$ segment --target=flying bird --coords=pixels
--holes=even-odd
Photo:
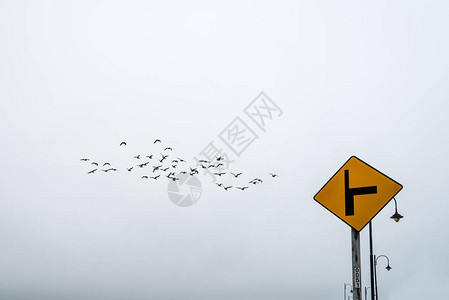
[[[140,159],[140,154],[136,156],[133,156],[135,157],[133,158]]]
[[[245,187],[235,187],[238,189],[242,190],[242,191],[248,188],[248,186],[243,186]]]
[[[150,159],[154,158],[153,157],[153,155],[151,155],[147,156],[149,155],[145,156],[148,157]]]
[[[157,142],[161,143],[161,140],[160,139],[156,139],[153,144],[156,144]]]
[[[186,161],[178,157],[177,159],[181,162],[185,162]]]
[[[225,172],[220,172],[218,173],[213,173],[213,174],[221,177],[223,175],[227,173]]]
[[[205,163],[209,163],[209,161],[205,160],[199,160],[199,162]]]
[[[158,177],[159,179],[160,175],[161,174],[158,175],[153,177],[149,177],[149,178],[157,180]]]
[[[154,171],[158,170],[163,166],[160,165],[158,166],[153,166],[153,174],[154,172]]]
[[[160,170],[165,172],[166,171],[170,168],[168,167],[164,168],[161,168]]]
[[[224,186],[223,185],[223,183],[214,183],[220,187]]]
[[[166,147],[164,150],[164,151],[169,150],[173,151],[172,150],[172,148],[170,147]]]
[[[221,161],[223,158],[223,156],[219,156],[221,157],[216,157],[217,162],[218,161]]]
[[[89,159],[87,158],[83,158],[79,160],[83,161],[89,161]]]
[[[86,174],[92,174],[96,171],[98,170],[96,169],[94,169],[90,171]]]
[[[126,142],[121,142],[119,146],[127,145]]]
[[[93,162],[90,164],[98,166],[98,163],[94,162]]]
[[[127,168],[127,169],[130,173],[133,168],[132,166],[131,168]]]
[[[239,178],[237,177],[240,176],[242,173],[241,172],[237,174],[235,174],[231,172],[229,173],[232,174],[235,178]]]
[[[110,167],[110,163],[107,162],[102,165],[104,166],[109,165]]]
[[[142,175],[142,179],[148,179],[148,176],[144,175],[143,177]]]
[[[273,178],[275,177],[279,177],[277,174],[269,173]]]
[[[232,186],[227,186],[229,187],[223,187],[226,191],[230,188],[232,188]]]

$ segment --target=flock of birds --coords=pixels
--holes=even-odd
[[[143,156],[139,154],[133,157],[138,163],[125,169],[129,172],[132,172],[134,168],[147,168],[151,164],[151,175],[144,175],[140,178],[156,180],[162,176],[174,181],[179,180],[179,174],[190,174],[191,177],[199,173],[199,169],[207,169],[211,171],[213,175],[225,178],[231,176],[238,179],[244,172],[237,173],[224,171],[224,157],[222,156],[215,157],[213,161],[207,160],[199,160],[197,165],[194,167],[189,166],[186,160],[179,157],[175,157],[169,154],[174,150],[170,147],[162,147],[164,148],[159,155],[153,154]],[[93,174],[97,172],[118,172],[117,168],[113,168],[109,162],[100,163],[93,161],[89,158],[81,158],[80,160],[84,162],[88,162],[95,167],[86,173],[89,174]],[[243,191],[247,189],[252,185],[262,184],[263,180],[259,178],[254,178],[247,183],[250,185],[226,185],[222,183],[215,182],[216,185],[226,191],[232,188],[238,189]],[[273,178],[279,177],[276,173],[267,173]],[[155,144],[162,143],[161,139],[157,139],[152,143]],[[124,141],[119,144],[120,148],[128,144]]]

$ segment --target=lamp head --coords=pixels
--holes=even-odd
[[[401,218],[402,220],[403,216],[401,215],[396,211],[390,218],[394,220],[395,222],[399,222]]]
[[[387,265],[386,270],[389,271],[392,269],[389,265]]]

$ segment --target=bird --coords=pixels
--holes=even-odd
[[[235,178],[239,178],[237,177],[240,176],[242,173],[241,172],[237,174],[235,174],[231,172],[229,173],[232,174]]]
[[[233,186],[229,186],[227,187],[223,187],[226,191]]]
[[[161,174],[158,175],[153,177],[149,177],[149,178],[157,180],[158,177],[159,179],[160,175]]]
[[[172,148],[170,147],[166,147],[164,150],[164,151],[169,150],[173,151],[172,150]]]
[[[221,166],[225,166],[224,165],[223,163],[219,163],[214,167],[217,168]]]
[[[216,157],[217,162],[218,161],[221,161],[223,158],[223,156],[219,156],[221,157]]]
[[[165,172],[166,171],[170,168],[168,167],[164,168],[161,168],[160,170]]]
[[[178,166],[176,165],[172,165],[172,168],[176,168]]]
[[[205,160],[199,160],[199,162],[204,163],[209,163],[209,161]]]
[[[236,187],[237,189],[244,190],[248,188],[248,186],[243,186],[245,187]]]
[[[94,169],[90,171],[86,174],[92,174],[96,171],[98,170],[96,169]]]
[[[208,168],[204,165],[202,164],[201,164],[200,166],[204,169]]]
[[[213,173],[213,174],[221,177],[223,175],[227,173],[225,172],[220,172],[218,173]]]
[[[106,162],[102,165],[104,166],[109,165],[110,167],[110,163]]]
[[[158,170],[163,166],[160,165],[158,166],[153,166],[153,174],[154,172],[154,171]]]
[[[135,157],[133,158],[140,159],[140,154],[136,156],[133,156]]]
[[[148,176],[144,175],[143,177],[142,175],[142,179],[148,179]]]
[[[187,171],[181,171],[180,174],[187,174]]]
[[[94,162],[93,162],[90,164],[98,166],[98,163]]]
[[[127,145],[126,142],[121,142],[119,146]]]
[[[178,157],[177,158],[180,162],[184,162],[186,161]]]
[[[162,160],[164,160],[170,155],[165,155],[161,154],[162,158]]]
[[[145,156],[148,157],[150,159],[154,158],[153,157],[153,155],[151,155],[147,156],[149,155]]]
[[[260,179],[258,178],[254,178],[256,179],[252,179],[261,183],[262,183],[264,182]]]
[[[89,161],[91,159],[85,158],[83,158],[79,160],[83,161]]]
[[[126,169],[130,172],[132,172],[130,171],[134,168],[132,167]]]
[[[161,140],[160,139],[156,139],[153,144],[157,144],[155,143],[160,142],[161,144]]]
[[[176,160],[172,160],[172,163],[178,163],[179,161],[175,159]]]
[[[212,168],[216,166],[214,165],[209,165],[208,168]]]
[[[214,183],[220,187],[224,186],[223,185],[223,183]]]
[[[171,179],[174,181],[179,180],[179,178],[172,177]]]
[[[269,173],[273,178],[275,177],[279,177],[277,174]]]

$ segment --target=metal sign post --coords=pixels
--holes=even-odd
[[[352,243],[352,261],[353,283],[353,300],[362,300],[361,285],[361,266],[360,257],[361,259],[360,250],[360,232],[351,227]]]

